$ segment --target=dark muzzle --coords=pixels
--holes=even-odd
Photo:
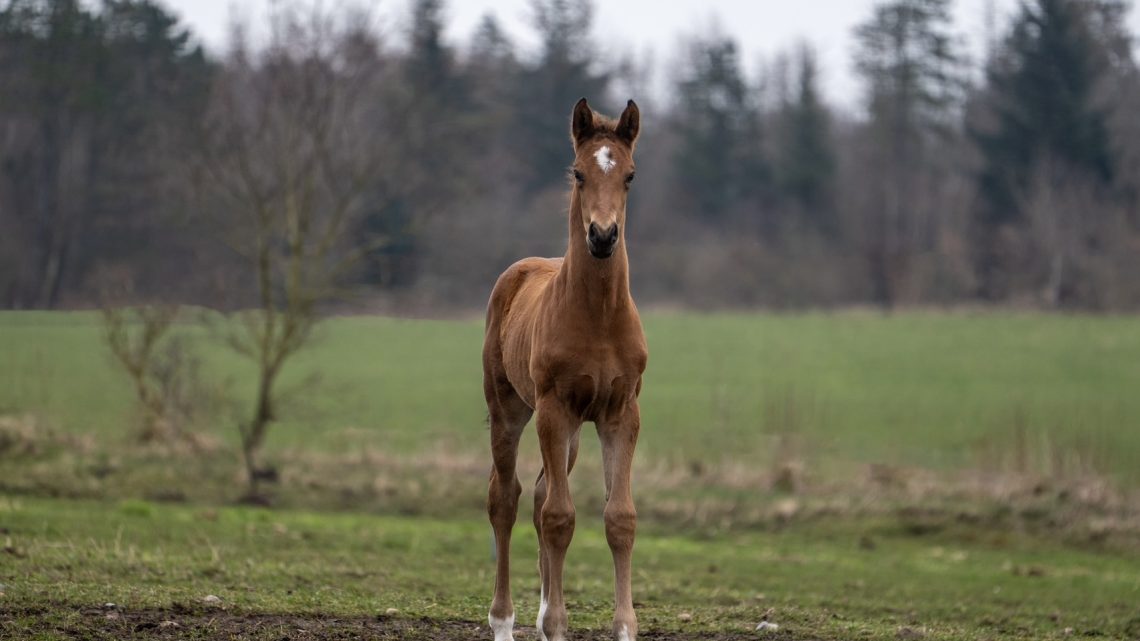
[[[587,243],[590,253],[596,258],[602,259],[609,258],[613,254],[618,242],[619,236],[619,227],[616,223],[604,231],[595,224],[591,223],[588,230]]]

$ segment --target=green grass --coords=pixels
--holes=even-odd
[[[814,461],[820,473],[833,464],[879,462],[946,470],[976,466],[990,459],[1035,464],[1040,472],[1056,474],[1068,463],[1133,482],[1140,479],[1140,321],[1134,318],[995,313],[906,313],[889,316],[852,312],[836,314],[752,315],[646,314],[645,323],[652,355],[643,393],[641,460],[715,466],[725,461],[769,461],[780,434],[793,434],[797,457]],[[480,380],[481,321],[417,321],[367,317],[330,319],[319,331],[316,342],[289,364],[283,383],[288,401],[269,440],[269,449],[301,448],[324,451],[352,451],[367,445],[398,453],[422,452],[443,446],[463,452],[487,448]],[[98,317],[87,313],[0,313],[0,413],[32,412],[67,431],[96,434],[103,443],[126,440],[133,404],[130,388],[101,343]],[[209,381],[241,400],[252,396],[252,369],[199,330],[186,329],[205,357]],[[218,413],[207,428],[233,443],[235,416]],[[315,374],[320,377],[316,387],[301,386]]]
[[[642,526],[636,552],[636,597],[642,627],[674,639],[756,636],[754,626],[769,609],[783,639],[1058,639],[1070,634],[1111,639],[1140,639],[1140,514],[1135,494],[1140,478],[1140,326],[1134,318],[984,313],[847,314],[647,314],[645,321],[652,354],[642,397],[643,425],[634,484]],[[277,510],[226,507],[242,492],[232,409],[214,408],[200,428],[223,440],[223,449],[199,456],[132,444],[134,397],[101,341],[98,316],[88,313],[0,313],[0,422],[27,414],[52,429],[0,434],[0,638],[279,638],[283,637],[468,639],[485,616],[492,578],[489,532],[483,512],[488,454],[481,389],[481,322],[331,318],[284,374],[282,418],[268,438],[267,456],[283,473],[271,490]],[[567,563],[567,591],[574,630],[604,630],[610,617],[611,567],[599,517],[603,505],[596,440],[587,435],[573,485],[580,523]],[[253,395],[252,368],[197,327],[180,327],[203,358],[203,382],[242,404]],[[526,499],[516,532],[514,584],[520,623],[531,622],[536,608],[535,543]],[[772,490],[783,464],[803,465],[800,491]],[[521,467],[526,477],[538,471],[533,429],[524,437]],[[184,622],[180,633],[151,631],[167,617]],[[121,619],[108,619],[100,604],[118,603]],[[867,463],[887,463],[877,480],[867,475]],[[200,602],[209,593],[223,598],[218,610]],[[389,607],[400,610],[394,622],[375,619]]]
[[[219,596],[227,612],[366,617],[397,607],[400,618],[484,621],[493,575],[487,523],[481,520],[438,520],[232,508],[168,506],[136,501],[116,503],[0,498],[0,524],[8,533],[7,551],[0,566],[0,636],[19,638],[33,630],[51,639],[52,620],[111,601],[126,611],[165,609],[174,613],[200,611],[206,594]],[[1128,639],[1140,629],[1140,557],[1074,550],[1012,534],[972,540],[940,535],[910,536],[872,521],[849,521],[700,539],[642,534],[635,550],[635,597],[643,630],[689,631],[696,635],[751,630],[766,612],[782,627],[780,638],[845,639],[895,639],[904,626],[937,639],[1055,639],[1070,627],[1076,635]],[[611,566],[599,516],[582,515],[567,559],[566,584],[572,630],[605,629],[611,616]],[[524,513],[515,532],[513,586],[520,625],[530,623],[536,610],[535,537]],[[686,611],[694,617],[688,624],[677,618]]]

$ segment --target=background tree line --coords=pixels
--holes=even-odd
[[[817,55],[806,43],[768,61],[754,78],[745,72],[737,42],[716,30],[689,34],[682,49],[671,53],[665,95],[647,94],[654,65],[634,55],[603,59],[592,36],[592,3],[587,0],[532,0],[537,50],[520,49],[491,15],[465,43],[444,40],[446,5],[442,0],[413,0],[405,32],[385,33],[361,10],[330,12],[303,5],[277,6],[265,42],[252,43],[238,24],[224,53],[208,54],[161,3],[149,0],[5,0],[0,15],[0,307],[49,308],[95,305],[110,287],[134,300],[191,302],[218,308],[307,309],[351,291],[351,304],[373,308],[471,308],[481,306],[498,272],[521,256],[563,253],[569,107],[582,95],[612,114],[631,95],[641,102],[647,123],[630,211],[634,287],[642,302],[694,306],[829,306],[870,303],[882,306],[986,302],[1086,309],[1134,309],[1140,301],[1140,124],[1140,88],[1125,0],[1027,0],[996,30],[983,60],[970,60],[951,20],[951,0],[885,0],[857,27],[852,62],[863,87],[858,114],[838,110],[824,102]],[[284,328],[251,329],[252,347]]]

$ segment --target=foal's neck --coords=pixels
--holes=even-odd
[[[598,259],[592,256],[587,248],[585,231],[582,224],[582,210],[576,192],[571,192],[569,222],[569,245],[558,277],[568,301],[578,308],[604,317],[611,312],[626,308],[630,299],[628,257],[625,246],[624,228],[619,230],[619,242],[613,255],[607,259]]]

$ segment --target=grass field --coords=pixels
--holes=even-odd
[[[164,620],[179,623],[180,636],[263,639],[308,638],[296,628],[318,622],[378,638],[398,623],[396,638],[481,638],[493,570],[486,524],[480,520],[440,520],[228,508],[165,506],[130,500],[117,505],[20,499],[0,501],[0,524],[9,532],[7,559],[0,567],[7,592],[0,602],[0,636],[7,638],[66,638],[110,630],[144,636]],[[681,638],[757,638],[754,628],[764,616],[781,626],[777,639],[1054,639],[1069,636],[1133,639],[1140,631],[1140,558],[1074,550],[1010,534],[967,542],[949,535],[914,536],[874,522],[844,522],[699,539],[676,536],[645,536],[636,549],[636,600],[642,628]],[[599,518],[581,519],[567,562],[567,593],[572,630],[596,639],[609,626],[611,585],[609,556]],[[521,626],[531,622],[537,607],[534,530],[516,527],[514,592]],[[391,607],[399,611],[389,623],[375,619]],[[202,603],[207,594],[222,599],[216,606]],[[532,627],[519,637],[534,638]]]
[[[750,315],[649,314],[644,318],[652,355],[642,398],[643,423],[634,487],[643,523],[637,546],[635,594],[643,629],[662,639],[757,638],[754,626],[768,612],[785,639],[1050,639],[1073,635],[1140,640],[1140,393],[1140,323],[1132,318],[989,313],[907,313],[890,316],[848,311],[836,314]],[[86,313],[3,313],[0,321],[0,638],[480,638],[491,585],[489,529],[482,514],[489,454],[480,383],[481,321],[417,321],[367,317],[332,318],[285,374],[286,401],[265,453],[282,470],[271,510],[232,506],[241,491],[233,406],[213,402],[198,428],[221,445],[200,455],[135,444],[132,389],[101,343],[98,316]],[[587,436],[574,482],[580,525],[567,563],[572,625],[579,638],[600,638],[609,616],[610,564],[599,517],[603,503],[596,440]],[[208,387],[239,403],[252,395],[251,369],[198,327],[180,328],[203,360],[202,379]],[[516,535],[515,586],[521,624],[535,616],[534,537],[525,506]],[[523,438],[523,475],[537,472],[536,439]],[[222,597],[216,606],[201,603],[207,593]]]
[[[734,315],[651,314],[644,320],[652,354],[642,399],[643,437],[639,447],[643,460],[715,465],[725,459],[753,461],[767,456],[781,436],[793,435],[801,457],[832,462],[876,462],[944,469],[974,466],[1020,442],[1029,464],[1063,465],[1068,455],[1105,473],[1140,482],[1140,352],[1140,323],[1133,318],[1002,314],[846,314]],[[354,317],[333,319],[322,327],[315,345],[300,355],[285,376],[285,388],[319,375],[316,387],[295,390],[268,447],[343,451],[369,445],[400,454],[442,447],[465,451],[486,449],[480,363],[481,321],[416,321]],[[0,313],[0,413],[34,412],[66,431],[90,433],[112,440],[126,438],[133,403],[127,380],[112,367],[93,314]],[[197,338],[211,382],[246,400],[252,395],[251,369],[201,332],[186,330]],[[206,428],[232,440],[234,418],[220,415]]]

